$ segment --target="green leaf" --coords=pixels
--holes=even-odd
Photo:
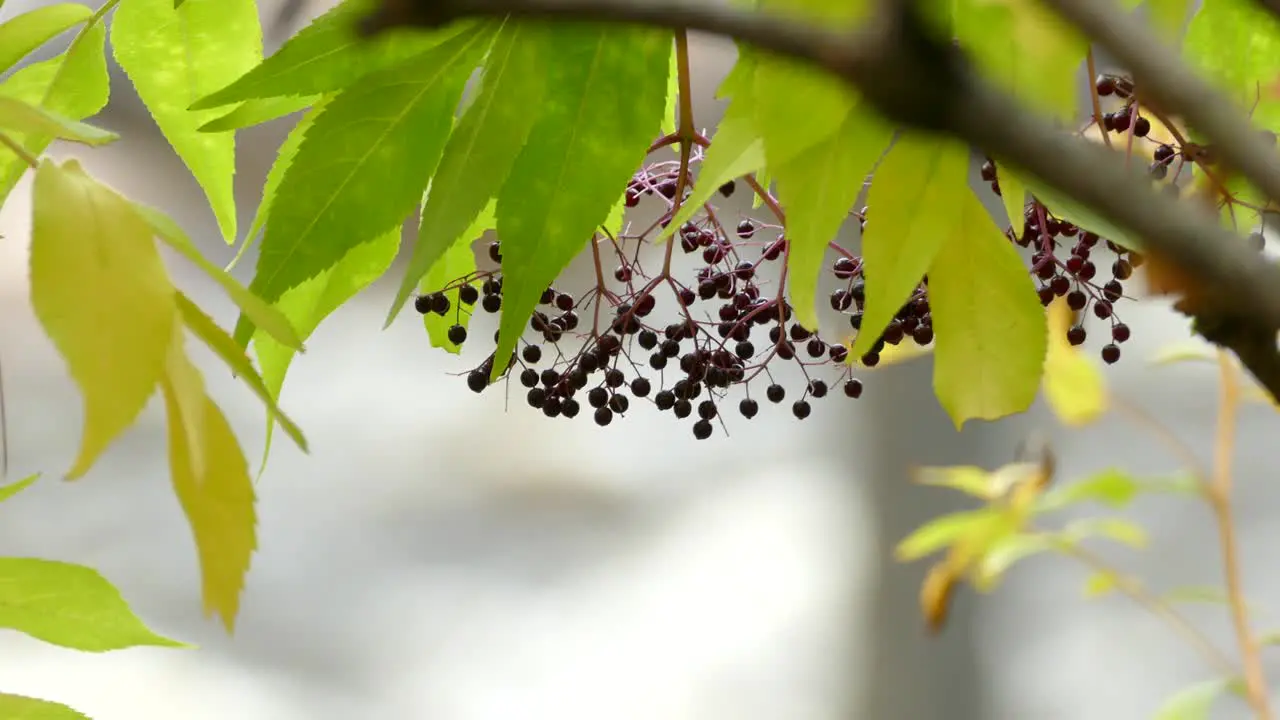
[[[117,134],[83,123],[66,118],[42,108],[14,98],[0,96],[0,130],[21,132],[27,134],[33,133],[50,135],[55,138],[93,145],[101,145],[109,143],[119,138]]]
[[[790,300],[799,323],[810,330],[818,331],[816,304],[817,285],[828,247],[849,215],[849,210],[862,191],[864,180],[891,141],[893,129],[872,112],[858,108],[847,113],[844,121],[832,134],[784,163],[771,165],[777,180],[779,199],[786,212],[786,234],[789,243],[788,276]]]
[[[257,125],[309,108],[317,102],[320,96],[313,95],[248,100],[227,113],[207,122],[199,127],[198,131],[203,133],[224,132]]]
[[[1280,73],[1280,28],[1274,15],[1265,7],[1241,0],[1220,0],[1204,3],[1189,24],[1184,44],[1184,55],[1191,65],[1213,81],[1215,87],[1236,101],[1242,110],[1249,110],[1259,98],[1259,84],[1273,84]]]
[[[1136,549],[1145,548],[1148,542],[1146,533],[1141,527],[1126,519],[1115,517],[1098,517],[1096,518],[1086,518],[1071,522],[1064,529],[1061,534],[1065,542],[1077,543],[1086,539],[1095,538],[1109,539]]]
[[[862,324],[850,353],[858,358],[869,351],[894,316],[909,299],[949,236],[954,235],[965,202],[970,196],[967,186],[969,152],[966,146],[952,141],[905,133],[897,141],[877,168],[868,196],[869,212],[862,242],[866,298]]]
[[[87,716],[63,704],[45,700],[7,693],[0,693],[0,716],[9,720],[90,720]]]
[[[357,22],[375,9],[378,0],[345,0],[291,37],[276,52],[238,79],[194,103],[190,109],[203,110],[246,100],[287,96],[324,94],[347,89],[366,76],[395,67],[474,26],[473,22],[454,23],[429,33],[418,31],[390,31],[375,39],[361,38],[355,31]]]
[[[971,192],[964,191],[959,209],[951,216],[954,222],[930,266],[928,290],[935,334],[934,392],[958,428],[969,419],[995,419],[1028,409],[1037,394],[1047,351],[1046,315],[1022,259]],[[875,220],[878,210],[872,211],[868,229]]]
[[[72,120],[82,120],[99,112],[107,103],[110,85],[104,53],[106,30],[101,22],[84,27],[63,56],[22,68],[7,79],[1,94],[23,100]],[[6,148],[0,147],[0,205],[29,167],[27,163]],[[42,155],[54,138],[46,133],[16,138],[31,156]]]
[[[1085,599],[1096,599],[1109,594],[1117,588],[1117,580],[1114,573],[1106,572],[1096,572],[1089,576],[1086,580],[1083,590],[1083,595]]]
[[[590,240],[617,200],[620,191],[644,159],[649,145],[660,130],[672,37],[669,31],[613,26],[576,25],[556,27],[557,51],[546,70],[549,90],[540,108],[540,117],[500,193],[497,206],[498,235],[503,241],[504,293],[499,339],[492,375],[496,379],[506,370],[509,358],[542,292]]]
[[[1040,499],[1039,506],[1040,511],[1054,510],[1084,502],[1095,501],[1114,508],[1125,508],[1140,491],[1140,484],[1130,473],[1114,468],[1108,468],[1081,480],[1053,488]]]
[[[401,229],[397,228],[350,250],[337,264],[282,295],[275,305],[290,321],[304,340],[310,336],[324,319],[383,274],[391,264],[399,248]],[[272,397],[279,398],[284,379],[296,352],[258,330],[252,338],[263,380]],[[259,474],[264,471],[275,424],[269,416],[266,445]]]
[[[38,472],[20,480],[4,486],[0,486],[0,502],[6,501],[31,485],[39,479],[40,475]]]
[[[190,647],[155,633],[136,617],[116,588],[93,569],[79,565],[38,559],[5,557],[0,559],[0,627],[16,630],[48,643],[87,652],[102,652],[138,646]]]
[[[674,45],[671,51],[668,72],[667,100],[663,113],[663,118],[660,130],[665,135],[675,134],[677,128],[679,92],[679,80],[677,55]]]
[[[1172,589],[1161,594],[1161,598],[1165,601],[1171,603],[1201,603],[1223,605],[1231,604],[1229,597],[1224,589],[1210,586],[1185,586]]]
[[[500,191],[539,116],[529,109],[538,107],[546,92],[546,67],[556,48],[557,34],[547,26],[508,22],[498,32],[485,67],[480,92],[458,123],[445,146],[422,212],[417,239],[408,267],[385,324],[390,325],[418,283]]]
[[[1001,192],[1001,199],[1010,223],[1010,227],[1015,235],[1020,235],[1025,224],[1025,212],[1027,196],[1027,189],[1019,174],[1006,165],[1000,165],[998,172],[998,182]]]
[[[154,233],[180,254],[194,264],[224,289],[233,301],[257,327],[272,335],[277,340],[299,351],[303,351],[303,343],[294,329],[280,312],[255,295],[233,278],[230,274],[207,260],[177,223],[159,210],[134,202],[134,207],[149,224]]]
[[[183,294],[178,294],[178,308],[186,326],[223,360],[234,374],[242,379],[249,388],[266,406],[272,421],[280,424],[288,435],[301,450],[308,452],[308,445],[300,429],[279,407],[273,396],[241,347],[211,318]]]
[[[67,478],[81,477],[106,447],[136,419],[159,382],[177,323],[176,294],[146,223],[129,201],[87,176],[74,160],[59,167],[46,159],[37,170],[34,186],[34,213],[30,264],[32,304],[37,317],[69,367],[83,395],[85,424],[81,449]]]
[[[1090,231],[1125,248],[1139,252],[1143,250],[1143,244],[1136,236],[1099,215],[1087,207],[1075,201],[1051,187],[1031,177],[1023,176],[1023,180],[1029,190],[1054,216],[1068,221],[1084,230]]]
[[[93,15],[93,10],[85,5],[74,3],[60,3],[35,9],[14,17],[0,24],[0,73],[7,71],[29,54],[54,37],[87,20]]]
[[[1147,12],[1153,24],[1166,40],[1175,41],[1181,37],[1191,5],[1190,0],[1147,0],[1146,4]]]
[[[1180,691],[1166,701],[1159,709],[1153,720],[1208,720],[1211,706],[1229,687],[1229,680],[1217,679],[1195,684]]]
[[[334,265],[352,248],[400,225],[419,203],[445,144],[465,81],[493,37],[492,26],[484,25],[470,30],[398,66],[374,74],[330,101],[310,125],[279,185],[268,216],[251,290],[270,303],[278,300],[284,292]],[[243,344],[252,331],[243,317],[234,334]]]
[[[1053,543],[1043,536],[1021,533],[1011,533],[1001,537],[990,545],[975,568],[973,585],[980,592],[989,592],[995,589],[1004,575],[1016,563],[1030,556],[1053,549]]]
[[[929,467],[919,468],[914,475],[914,481],[921,485],[954,489],[967,495],[985,500],[992,500],[1005,492],[1007,488],[996,482],[997,475],[977,466],[948,466],[946,467]]]
[[[139,95],[167,140],[186,164],[208,198],[225,240],[234,244],[237,232],[233,179],[235,168],[235,134],[203,134],[197,128],[221,114],[216,112],[192,112],[187,109],[190,103],[248,71],[262,59],[262,36],[255,0],[190,0],[177,9],[170,0],[123,0],[116,11],[111,33],[114,56],[129,77]]]
[[[468,229],[459,236],[449,249],[433,266],[431,270],[422,280],[419,289],[423,294],[442,291],[450,284],[475,272],[476,264],[472,242],[496,226],[495,203],[491,201]],[[450,327],[456,324],[467,328],[472,313],[460,304],[459,293],[462,285],[458,285],[444,292],[450,302],[450,311],[444,316],[429,312],[423,316],[423,322],[432,346],[457,355],[462,347],[450,341],[447,335]]]
[[[935,518],[913,531],[896,546],[894,553],[896,559],[903,562],[915,560],[927,556],[950,546],[965,537],[987,531],[1002,519],[1000,514],[993,508],[982,508],[977,510],[949,513]]]

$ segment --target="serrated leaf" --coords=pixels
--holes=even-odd
[[[1023,180],[1029,190],[1055,217],[1066,220],[1083,230],[1090,231],[1127,249],[1141,252],[1144,248],[1141,240],[1131,233],[1101,216],[1088,207],[1077,202],[1054,188],[1031,177],[1023,176]]]
[[[226,242],[234,243],[237,232],[233,180],[235,168],[235,134],[217,134],[201,133],[198,127],[222,114],[218,112],[194,112],[187,109],[195,100],[237,78],[262,60],[262,34],[255,0],[190,0],[177,9],[170,0],[124,0],[117,9],[111,27],[113,54],[167,140],[181,158],[205,192]]]
[[[543,291],[591,239],[616,202],[620,191],[643,161],[650,143],[659,131],[664,104],[671,39],[670,31],[616,26],[581,25],[556,27],[557,52],[547,65],[547,92],[540,109],[540,116],[497,199],[497,232],[503,243],[504,293],[499,339],[491,378],[497,378],[506,370],[510,356]]]
[[[78,3],[60,3],[37,8],[16,16],[0,24],[0,73],[7,71],[29,54],[54,37],[87,20],[93,15],[93,9]]]
[[[270,303],[279,299],[283,293],[334,265],[352,248],[397,227],[416,208],[440,158],[465,81],[494,36],[492,25],[484,25],[466,32],[398,66],[379,72],[331,100],[312,122],[282,178],[268,216],[251,290]],[[243,344],[252,332],[243,317],[234,334]]]
[[[952,141],[905,133],[898,140],[878,166],[868,196],[869,213],[862,239],[866,299],[862,322],[851,354],[860,357],[869,351],[891,320],[915,290],[945,241],[954,234],[966,196],[969,155],[967,147]]]
[[[999,513],[990,507],[976,510],[950,513],[934,518],[912,532],[895,547],[894,556],[899,561],[906,562],[921,558],[948,547],[968,535],[980,533],[1000,519]]]
[[[827,249],[848,217],[850,208],[861,193],[865,179],[891,140],[893,129],[871,111],[858,108],[847,112],[844,120],[829,137],[818,142],[789,160],[779,164],[770,160],[777,182],[779,199],[786,212],[786,234],[789,251],[787,268],[789,297],[798,323],[813,331],[818,331],[818,318],[815,299]]]
[[[1082,592],[1085,599],[1096,599],[1109,594],[1117,588],[1116,576],[1112,573],[1106,572],[1097,572],[1090,575],[1086,580]]]
[[[177,319],[176,294],[153,240],[150,227],[127,200],[85,174],[75,160],[59,166],[45,159],[36,173],[30,267],[32,304],[38,319],[66,362],[82,393],[85,421],[80,451],[66,477],[75,478],[85,473],[104,449],[135,420],[159,382]]]
[[[302,339],[307,340],[325,318],[387,271],[399,249],[401,230],[397,228],[353,249],[331,268],[285,293],[274,305],[290,320]],[[261,376],[271,396],[278,399],[289,366],[296,353],[259,330],[253,336],[254,351],[261,369]],[[265,448],[259,474],[265,469],[275,424],[269,416]]]
[[[1063,298],[1057,298],[1048,308],[1048,342],[1042,383],[1045,397],[1056,416],[1068,427],[1079,427],[1095,421],[1107,411],[1108,397],[1102,372],[1093,359],[1082,354],[1067,340],[1066,334],[1072,323],[1074,314]]]
[[[995,419],[1026,410],[1035,398],[1044,368],[1047,343],[1046,318],[1030,276],[1014,247],[992,221],[982,204],[966,189],[950,230],[930,266],[928,291],[935,333],[934,389],[939,400],[959,429],[969,419]]]
[[[1147,534],[1141,527],[1126,519],[1115,517],[1083,518],[1069,523],[1060,534],[1067,542],[1074,543],[1093,538],[1109,539],[1136,549],[1141,549],[1147,546]]]
[[[104,53],[106,30],[101,22],[84,27],[64,54],[50,60],[22,68],[7,79],[0,93],[32,103],[72,120],[82,120],[99,112],[107,103],[110,85]],[[30,166],[7,148],[0,147],[0,205],[4,202],[18,181]],[[13,137],[21,143],[29,155],[41,156],[54,138],[45,134]]]
[[[454,129],[445,146],[420,219],[418,235],[407,270],[385,324],[390,325],[418,283],[501,190],[539,115],[530,109],[538,107],[546,92],[546,67],[556,48],[557,34],[547,26],[507,22],[497,34],[485,66],[481,89]]]
[[[357,23],[376,8],[378,0],[345,0],[313,21],[286,41],[276,52],[233,82],[200,99],[190,107],[194,110],[204,110],[246,100],[298,95],[318,95],[344,90],[370,74],[394,67],[475,26],[471,21],[456,22],[432,32],[410,31],[390,31],[375,39],[362,38],[356,31]]]
[[[40,478],[40,473],[35,473],[15,482],[0,487],[0,502],[6,501],[31,485]]]
[[[1125,508],[1142,489],[1139,481],[1127,472],[1112,467],[1093,474],[1081,480],[1053,488],[1042,497],[1038,509],[1042,511],[1055,510],[1084,502],[1097,502],[1115,508]]]
[[[1208,720],[1212,704],[1229,688],[1229,681],[1219,679],[1202,682],[1185,688],[1168,699],[1156,712],[1153,720]]]
[[[168,421],[169,458],[173,487],[192,530],[200,561],[205,615],[218,614],[229,634],[233,632],[244,582],[256,544],[255,495],[244,455],[222,412],[205,393],[198,371],[191,364],[180,343],[175,343],[167,360],[165,377],[161,383]]]
[[[211,318],[182,293],[178,294],[178,307],[184,324],[226,363],[229,369],[244,382],[265,405],[272,420],[279,423],[294,442],[304,452],[308,452],[308,445],[300,429],[278,406],[273,396],[241,347]]]
[[[60,116],[45,109],[14,98],[0,96],[0,130],[15,131],[26,134],[45,134],[57,139],[67,140],[92,145],[101,145],[115,141],[119,136],[112,132]]]
[[[419,290],[423,294],[442,291],[450,284],[475,272],[476,264],[472,242],[496,226],[495,203],[491,201],[467,230],[461,233],[449,249],[433,266],[430,272],[423,277]],[[433,312],[423,315],[424,325],[432,346],[457,355],[462,346],[449,341],[448,329],[455,324],[467,328],[472,312],[470,308],[464,308],[459,299],[461,284],[444,291],[450,302],[450,309],[444,317]]]
[[[229,131],[261,124],[309,108],[319,100],[319,95],[307,95],[248,100],[234,109],[198,127],[198,131],[204,133]]]
[[[136,617],[116,588],[93,569],[75,564],[30,558],[0,557],[0,627],[16,630],[48,643],[87,652],[102,652],[138,646],[189,647],[184,644],[155,633]]]
[[[8,693],[0,693],[0,716],[9,720],[90,720],[87,716],[61,703]]]

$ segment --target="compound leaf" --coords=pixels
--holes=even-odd
[[[386,322],[391,324],[416,285],[477,218],[490,200],[499,193],[539,114],[530,110],[538,107],[546,91],[546,60],[556,51],[557,33],[545,26],[508,21],[498,33],[486,63],[480,91],[455,128],[445,146],[421,215],[418,234],[409,264]]]
[[[442,291],[449,284],[472,273],[477,269],[472,242],[495,227],[495,202],[490,202],[467,230],[461,233],[449,249],[433,266],[431,271],[423,277],[419,290],[423,294]],[[448,331],[453,325],[468,326],[471,312],[463,309],[459,299],[461,284],[444,292],[450,303],[450,310],[443,316],[433,312],[424,314],[423,321],[432,347],[441,348],[453,354],[458,354],[462,347],[448,339]]]
[[[36,172],[31,257],[31,299],[37,317],[66,362],[83,395],[85,423],[80,452],[67,478],[80,477],[104,450],[136,418],[159,382],[177,321],[176,293],[153,241],[151,228],[127,200],[85,174],[75,160],[60,167],[45,159]]]
[[[0,487],[0,502],[6,501],[31,485],[40,478],[40,473],[36,473],[10,484]]]
[[[129,78],[158,126],[205,192],[226,242],[233,243],[237,232],[233,180],[235,168],[235,137],[233,133],[212,134],[200,132],[198,128],[221,113],[188,111],[190,103],[246,72],[262,59],[262,35],[255,0],[190,0],[177,9],[170,0],[123,0],[115,13],[111,33],[114,56]]]
[[[74,3],[61,3],[34,9],[14,17],[0,24],[0,73],[7,71],[30,53],[61,33],[89,19],[93,14],[93,10],[85,5]]]
[[[229,112],[205,123],[199,127],[198,131],[204,133],[228,131],[258,125],[308,108],[314,105],[321,96],[315,95],[307,95],[248,100]]]
[[[799,323],[810,330],[818,331],[816,304],[817,283],[828,247],[849,215],[849,209],[862,191],[864,180],[891,140],[893,130],[876,115],[858,108],[848,113],[834,133],[785,162],[772,165],[777,183],[779,198],[786,212],[786,235],[789,243],[788,276],[790,300]]]
[[[63,117],[38,106],[14,98],[0,96],[0,130],[15,131],[26,134],[36,133],[49,135],[55,138],[93,145],[102,145],[118,139],[118,134]]]
[[[1052,410],[1064,424],[1074,427],[1091,423],[1107,411],[1108,402],[1105,381],[1101,370],[1094,362],[1071,345],[1065,335],[1073,322],[1073,312],[1063,298],[1058,298],[1049,306],[1047,348],[1043,379],[1044,394]]]
[[[1023,262],[1008,239],[995,226],[982,204],[965,188],[951,227],[930,267],[928,291],[936,336],[934,387],[939,400],[959,429],[967,419],[994,419],[1027,409],[1035,398],[1045,364],[1047,337],[1045,314]]]
[[[965,146],[954,142],[905,133],[893,146],[877,168],[868,196],[869,211],[863,236],[863,275],[866,281],[866,297],[862,323],[851,354],[859,358],[869,351],[894,316],[909,299],[947,238],[954,233],[966,198],[969,152]]]
[[[87,716],[63,704],[51,701],[7,693],[0,693],[0,716],[10,720],[90,720]]]
[[[187,647],[182,643],[156,634],[136,617],[117,589],[93,569],[79,565],[32,558],[0,557],[0,627],[16,630],[48,643],[87,652],[102,652],[138,646]]]
[[[601,223],[606,220],[623,187],[641,163],[650,144],[659,131],[666,92],[671,32],[629,27],[582,25],[556,28],[557,52],[547,65],[547,92],[537,121],[497,200],[497,232],[503,243],[504,305],[492,377],[499,378],[542,292],[589,241]]]
[[[331,100],[311,124],[281,180],[267,218],[256,273],[250,287],[269,303],[278,300],[284,292],[337,263],[350,249],[400,225],[417,206],[441,155],[465,81],[492,39],[492,25],[480,25],[397,66],[375,74]],[[252,331],[244,317],[234,333],[238,341],[246,342]]]

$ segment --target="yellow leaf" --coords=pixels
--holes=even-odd
[[[1003,494],[1008,489],[999,485],[996,475],[981,468],[973,466],[951,466],[947,467],[926,467],[917,469],[914,475],[914,480],[921,485],[952,488],[971,496],[986,500],[991,500]]]
[[[920,600],[922,614],[931,633],[938,633],[945,624],[958,578],[948,562],[944,561],[933,566],[928,573],[921,587]]]
[[[1151,362],[1156,365],[1161,365],[1192,361],[1207,362],[1216,362],[1216,352],[1212,345],[1204,341],[1196,339],[1191,339],[1168,344],[1164,346],[1156,353]]]
[[[171,474],[175,492],[192,529],[200,560],[205,613],[219,615],[229,633],[233,631],[239,607],[239,598],[256,544],[255,496],[245,457],[222,412],[203,390],[201,378],[179,343],[175,343],[169,356],[162,385],[167,415]]]
[[[132,424],[159,383],[177,323],[176,293],[153,241],[151,229],[127,200],[88,176],[74,160],[59,167],[46,158],[37,170],[34,183],[34,210],[31,258],[31,301],[37,317],[66,362],[83,395],[85,420],[81,448],[67,479],[81,477],[115,438]]]
[[[857,335],[851,335],[846,338],[844,343],[849,352],[844,363],[854,367],[871,370],[905,363],[932,354],[934,347],[932,343],[927,346],[921,347],[908,339],[897,345],[886,344],[880,352],[877,363],[872,369],[861,364],[860,357],[851,352]]]
[[[1066,339],[1066,334],[1073,321],[1073,313],[1063,298],[1058,298],[1048,308],[1049,336],[1042,387],[1047,401],[1054,412],[1065,425],[1075,427],[1085,425],[1099,418],[1107,410],[1108,400],[1104,378],[1100,368],[1089,358],[1078,352]]]
[[[1083,594],[1086,599],[1095,599],[1106,595],[1113,591],[1116,587],[1116,580],[1114,574],[1103,572],[1099,572],[1093,574],[1087,579],[1083,590]]]

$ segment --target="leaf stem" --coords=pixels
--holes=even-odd
[[[36,169],[39,165],[39,159],[34,155],[27,151],[24,146],[7,133],[0,131],[0,144],[7,148],[32,169]]]
[[[1087,51],[1086,60],[1089,79],[1093,119],[1096,124],[1105,143],[1110,148],[1113,144],[1104,125],[1102,110],[1096,84],[1097,72],[1093,50],[1091,46]]]
[[[691,85],[691,75],[687,31],[683,29],[679,29],[674,32],[678,87],[677,124],[676,136],[680,144],[680,160],[673,205],[670,211],[670,216],[673,220],[679,213],[690,178],[689,171],[692,152],[698,134],[694,125]],[[666,276],[670,274],[675,242],[668,241],[661,275]]]

